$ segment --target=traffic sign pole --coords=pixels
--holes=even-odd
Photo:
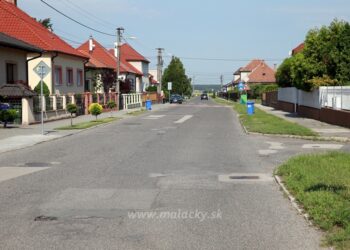
[[[41,132],[43,136],[44,134],[44,119],[43,114],[44,116],[43,111],[44,106],[43,97],[43,76],[44,66],[40,66],[41,80],[40,87],[41,85]]]
[[[43,80],[49,73],[51,69],[44,61],[40,61],[38,65],[34,68],[34,72],[40,77],[40,85],[41,91],[40,89],[41,107],[41,134],[44,135],[44,103],[43,98],[44,100],[43,85]]]

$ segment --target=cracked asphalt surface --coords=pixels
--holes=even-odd
[[[271,177],[275,167],[296,154],[322,151],[318,149],[302,149],[303,144],[312,144],[316,142],[286,138],[246,135],[243,131],[236,115],[231,108],[220,106],[211,101],[201,101],[197,98],[182,105],[173,105],[163,110],[145,113],[140,116],[120,121],[57,140],[40,144],[21,150],[0,154],[0,167],[11,167],[17,171],[30,166],[34,172],[0,182],[0,249],[270,249],[320,249],[322,234],[306,222],[294,209]],[[158,215],[163,212],[171,214],[196,212],[211,213],[216,212],[218,216],[204,219],[184,217],[160,218],[131,218],[139,212],[153,212]],[[259,180],[233,180],[228,177],[236,173],[262,176]],[[349,145],[344,145],[343,150],[349,150]],[[184,117],[184,122],[174,123]],[[218,176],[226,176],[225,182]]]

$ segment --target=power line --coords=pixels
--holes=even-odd
[[[248,62],[252,60],[253,59],[237,59],[219,58],[209,58],[193,57],[189,57],[175,56],[177,57],[184,60],[190,60],[207,61],[220,61],[237,62]],[[264,59],[264,61],[281,61],[285,59],[284,57],[283,59],[277,58],[271,58],[267,59]],[[169,56],[164,56],[167,57],[171,57]]]
[[[114,37],[116,36],[113,34],[107,33],[96,29],[82,23],[78,21],[67,15],[53,6],[43,0],[39,0],[53,10],[67,18],[72,21],[86,28],[101,34]]]
[[[92,18],[96,21],[103,25],[107,25],[111,27],[115,28],[116,25],[108,22],[98,17],[94,14],[88,11],[81,8],[81,6],[79,6],[70,0],[66,0],[64,1],[75,7],[75,9],[79,12],[84,16],[90,19]]]

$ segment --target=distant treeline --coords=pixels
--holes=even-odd
[[[194,87],[195,90],[203,91],[207,91],[209,92],[213,90],[215,91],[219,91],[221,87],[220,85],[199,85],[195,84]]]

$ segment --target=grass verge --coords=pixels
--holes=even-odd
[[[334,246],[338,249],[350,249],[350,154],[341,152],[331,152],[324,154],[317,154],[294,157],[281,166],[276,170],[276,174],[281,176],[287,188],[294,196],[303,207],[313,221],[317,225],[326,232],[325,240],[327,244]]]
[[[102,119],[95,120],[74,124],[72,125],[74,126],[66,126],[55,128],[55,130],[78,130],[85,129],[99,125],[112,122],[118,120],[119,118],[114,117],[111,117]]]
[[[301,136],[317,136],[318,134],[314,132],[310,129],[302,126],[298,124],[287,121],[281,118],[265,112],[255,107],[255,115],[247,115],[246,106],[238,103],[234,103],[234,109],[239,113],[241,122],[249,132],[256,132],[266,134],[294,135]]]
[[[224,105],[234,106],[233,107],[239,115],[239,118],[244,127],[250,132],[255,132],[265,134],[289,135],[317,137],[319,135],[310,129],[302,126],[298,124],[287,121],[281,118],[265,112],[255,107],[255,115],[247,115],[247,110],[246,105],[231,101],[220,98],[217,98],[213,100],[219,104]]]

